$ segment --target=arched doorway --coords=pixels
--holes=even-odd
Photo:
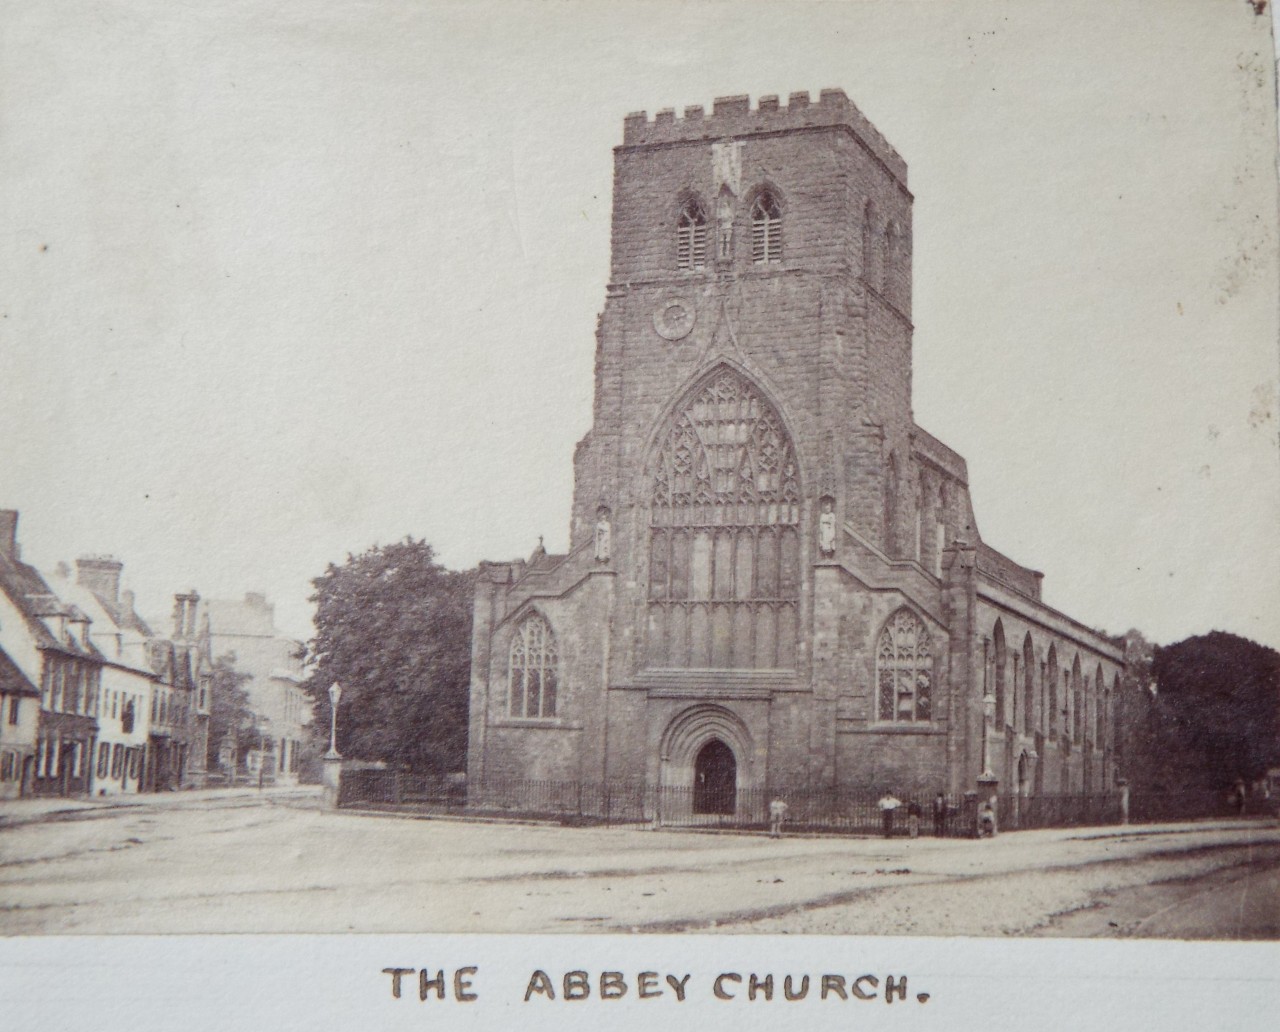
[[[733,815],[736,810],[737,763],[732,749],[717,737],[705,744],[699,751],[695,760],[693,810],[695,814]]]

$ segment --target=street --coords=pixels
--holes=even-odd
[[[21,801],[0,806],[0,933],[447,932],[719,931],[823,934],[1113,936],[1280,939],[1280,824],[1260,821],[1054,830],[1003,834],[992,840],[784,838],[745,835],[414,819],[321,811],[313,789],[288,791],[230,790],[90,801]]]

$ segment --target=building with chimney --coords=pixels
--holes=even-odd
[[[17,537],[18,512],[0,509],[0,646],[25,683],[39,687],[39,710],[35,720],[34,747],[29,753],[16,743],[9,749],[20,753],[23,768],[17,779],[21,794],[70,796],[90,793],[98,728],[97,719],[104,658],[91,640],[89,616],[78,607],[60,599],[36,569],[21,560]],[[29,696],[20,691],[6,694],[18,700],[19,728],[30,728],[29,717],[22,717]]]
[[[186,744],[186,761],[183,766],[184,785],[188,787],[203,787],[208,781],[209,739],[214,667],[208,616],[199,612],[200,595],[194,588],[187,592],[175,594],[171,631],[160,665],[170,671],[169,685],[176,691],[182,685],[187,692],[188,719],[185,726]]]
[[[978,531],[964,459],[916,423],[912,402],[912,208],[906,162],[839,89],[819,96],[720,98],[713,108],[628,115],[614,161],[611,271],[597,331],[593,423],[574,454],[575,485],[568,554],[482,564],[475,599],[467,782],[532,779],[687,788],[694,813],[733,814],[743,803],[790,789],[954,793],[996,783],[1015,796],[1099,791],[1111,783],[1111,713],[1123,656],[1111,641],[1043,601],[1042,575],[995,550]]]
[[[74,605],[88,616],[90,638],[103,660],[101,683],[96,712],[98,735],[93,762],[91,790],[96,796],[143,792],[148,781],[150,738],[149,709],[160,680],[151,667],[148,644],[155,635],[135,610],[133,593],[119,589],[123,564],[111,556],[84,556],[76,561],[74,575],[65,563],[49,581],[60,598]]]

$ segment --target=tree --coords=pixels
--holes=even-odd
[[[1280,652],[1236,635],[1216,631],[1156,649],[1152,664],[1158,708],[1164,717],[1161,731],[1170,753],[1183,752],[1184,783],[1217,788],[1231,785],[1237,777],[1252,781],[1280,762]]]
[[[235,669],[236,657],[234,653],[228,653],[218,658],[214,663],[210,685],[210,710],[207,746],[207,763],[210,770],[217,766],[223,740],[231,742],[233,772],[238,765],[242,749],[252,744],[254,718],[249,706],[248,695],[243,686],[251,679],[251,675]]]
[[[438,773],[457,771],[465,766],[470,670],[470,646],[474,573],[447,570],[436,561],[433,549],[424,541],[408,538],[395,544],[375,546],[358,555],[349,555],[342,566],[331,564],[323,575],[313,580],[316,636],[306,645],[306,658],[313,668],[303,687],[315,701],[315,732],[327,741],[330,725],[329,688],[336,680],[342,688],[338,717],[338,748],[345,757],[385,761],[397,766]]]

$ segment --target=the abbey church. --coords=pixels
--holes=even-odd
[[[1041,575],[1008,559],[982,540],[970,501],[965,460],[915,423],[912,408],[912,200],[904,161],[839,89],[819,97],[718,98],[710,114],[697,107],[628,116],[615,159],[611,273],[597,337],[593,426],[577,447],[570,553],[483,564],[475,603],[468,781],[529,779],[720,788],[694,800],[694,808],[730,813],[743,795],[823,788],[920,794],[972,790],[986,767],[1004,791],[1024,795],[1095,792],[1111,786],[1112,705],[1123,656],[1106,638],[1041,602]]]

